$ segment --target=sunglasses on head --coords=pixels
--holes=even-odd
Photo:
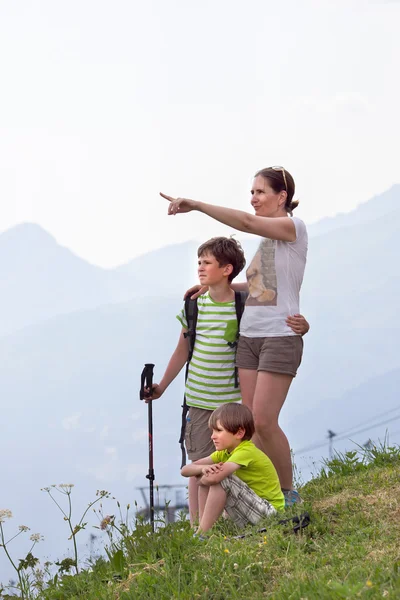
[[[285,168],[281,166],[272,166],[271,169],[275,171],[279,171],[282,172],[283,177],[285,185],[285,191],[288,191],[288,189],[286,177]]]

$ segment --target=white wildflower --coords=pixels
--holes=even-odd
[[[36,581],[36,584],[43,585],[44,581],[44,573],[40,568],[36,568],[34,572],[34,576]]]
[[[37,533],[30,535],[30,540],[36,543],[37,543],[45,538],[38,533]]]
[[[0,509],[0,523],[4,522],[6,519],[10,519],[12,518],[12,514],[11,510],[7,509]]]
[[[24,532],[29,531],[30,529],[30,528],[24,525],[19,525],[19,531]]]
[[[72,489],[74,486],[74,484],[59,484],[59,489],[63,491],[67,494],[70,494]]]

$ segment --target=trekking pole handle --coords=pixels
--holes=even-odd
[[[148,397],[145,391],[145,387],[149,389],[151,394],[153,379],[153,373],[155,364],[150,363],[146,363],[142,372],[141,377],[141,386],[139,396],[141,401]]]

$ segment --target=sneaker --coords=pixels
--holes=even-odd
[[[285,507],[291,506],[296,503],[300,504],[304,502],[303,501],[299,494],[296,490],[285,490],[283,492],[285,500]]]
[[[207,540],[207,536],[198,533],[194,533],[193,536],[193,538],[198,539],[196,540],[202,541],[202,542]]]

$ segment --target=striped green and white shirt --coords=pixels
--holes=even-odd
[[[209,410],[214,410],[224,403],[241,401],[240,389],[234,387],[235,381],[234,373],[235,367],[235,348],[231,348],[227,343],[236,341],[238,326],[235,305],[234,301],[223,303],[214,302],[208,292],[197,299],[198,313],[195,342],[192,359],[189,366],[185,392],[187,405]],[[188,328],[184,307],[177,318],[184,328]]]

